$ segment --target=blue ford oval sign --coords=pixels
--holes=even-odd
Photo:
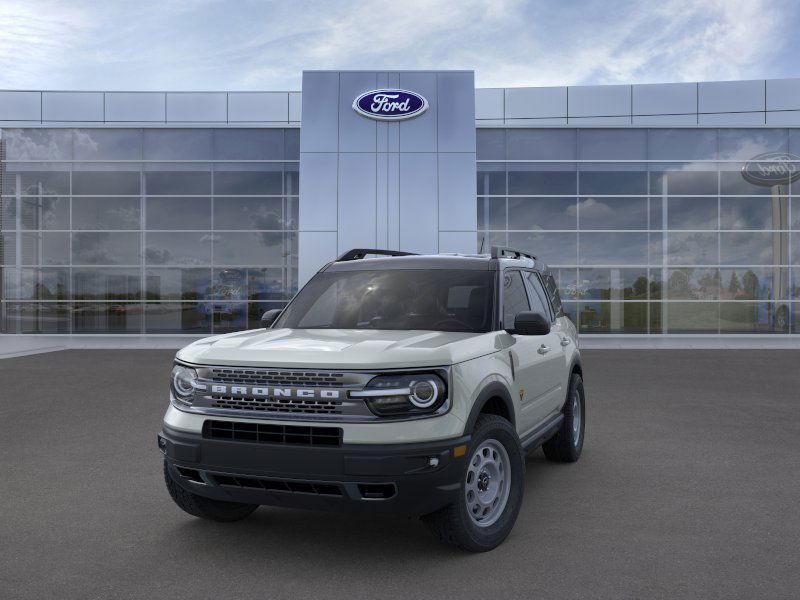
[[[759,155],[748,161],[742,168],[742,176],[750,183],[761,186],[771,186],[791,183],[800,179],[800,156],[783,152],[772,152]]]
[[[367,92],[357,97],[353,103],[353,110],[366,117],[379,120],[392,121],[407,119],[422,114],[428,107],[428,102],[424,97],[413,92],[399,89],[381,89]]]

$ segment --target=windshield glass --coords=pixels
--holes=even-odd
[[[492,329],[494,275],[493,271],[458,270],[368,270],[364,271],[325,272],[316,275],[298,294],[274,325],[275,328],[387,329],[392,330],[426,330],[472,332],[486,332]]]

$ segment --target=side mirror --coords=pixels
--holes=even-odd
[[[272,325],[281,313],[283,309],[273,309],[263,313],[260,320],[262,328],[271,328]]]
[[[522,335],[547,335],[551,328],[549,319],[537,312],[528,311],[524,311],[517,314],[515,318],[514,327],[512,333]]]

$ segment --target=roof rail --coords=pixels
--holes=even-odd
[[[498,259],[507,256],[510,258],[519,259],[525,257],[533,260],[537,260],[533,254],[514,248],[502,246],[491,246],[491,259]]]
[[[358,248],[349,250],[337,258],[336,262],[350,261],[363,259],[368,255],[372,254],[386,256],[408,256],[415,255],[415,253],[401,251],[381,249],[370,249]]]

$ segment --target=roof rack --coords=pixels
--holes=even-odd
[[[498,259],[508,256],[510,258],[519,259],[524,257],[533,260],[537,260],[533,254],[514,248],[502,246],[491,246],[491,259]]]
[[[381,249],[370,249],[359,248],[355,249],[352,249],[346,252],[339,257],[336,262],[359,260],[363,259],[368,255],[372,254],[377,255],[398,257],[399,256],[411,256],[416,254],[414,253],[401,251]]]

